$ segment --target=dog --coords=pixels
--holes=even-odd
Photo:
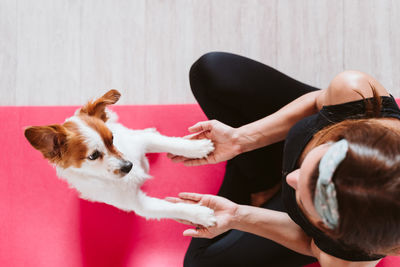
[[[133,211],[137,214],[148,219],[158,219],[165,218],[186,220],[198,225],[209,227],[215,225],[216,221],[213,210],[203,206],[184,203],[172,203],[168,201],[147,196],[140,188],[145,181],[152,176],[148,175],[149,163],[146,157],[146,153],[157,153],[166,152],[191,158],[201,158],[205,157],[214,150],[213,143],[209,139],[193,140],[177,137],[171,137],[163,136],[154,129],[135,130],[129,129],[117,122],[118,116],[106,107],[118,101],[121,95],[117,90],[110,90],[101,97],[88,103],[77,111],[61,125],[32,126],[25,129],[25,136],[31,145],[42,153],[45,159],[55,166],[57,175],[80,193],[80,197],[89,201],[106,203],[124,211]]]

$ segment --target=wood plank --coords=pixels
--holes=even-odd
[[[194,44],[191,32],[193,25],[194,1],[171,1],[147,0],[145,19],[145,37],[146,49],[144,53],[146,58],[144,72],[145,70],[145,103],[163,104],[174,103],[185,103],[187,99],[193,99],[190,92],[187,77],[190,63],[186,61]]]
[[[345,1],[344,32],[344,61],[346,69],[357,69],[368,73],[373,76],[382,83],[389,92],[398,97],[400,96],[400,59],[400,33],[398,29],[400,22],[400,5],[399,1],[383,0],[379,1],[369,0],[352,0]]]
[[[278,2],[278,11],[277,34],[278,50],[277,55],[278,61],[277,65],[279,70],[303,82],[322,88],[326,88],[333,77],[343,69],[343,1],[316,0],[306,1],[296,1],[284,0]]]
[[[211,46],[212,50],[217,50],[235,53],[248,57],[272,66],[276,65],[277,44],[276,41],[277,1],[246,0],[236,1],[223,0],[221,1],[211,1]]]
[[[108,0],[96,1],[98,0],[86,0],[82,2],[82,11],[81,41],[80,48],[81,54],[80,58],[81,62],[81,80],[79,97],[77,102],[82,103],[89,99],[100,95],[113,88],[117,89],[123,94],[119,104],[135,104],[143,101],[144,91],[144,66],[146,45],[144,39],[144,12],[146,1],[135,1],[125,0],[116,2]]]
[[[14,105],[16,101],[16,78],[17,56],[17,41],[16,30],[17,22],[16,24],[17,16],[17,0],[4,0],[0,2],[0,105]]]
[[[267,42],[275,36],[275,15],[274,2],[263,2],[264,8],[260,8],[261,1],[176,1],[176,3],[160,1],[147,1],[149,7],[146,11],[146,54],[147,52],[146,63],[147,73],[151,72],[156,79],[146,79],[146,88],[150,93],[149,99],[153,99],[158,103],[190,103],[194,102],[189,86],[187,75],[192,63],[203,54],[212,51],[223,51],[235,53],[254,58],[260,61],[275,63],[276,53],[274,42]],[[155,53],[162,61],[158,62],[153,58]],[[171,14],[169,18],[162,15],[166,13]]]
[[[80,66],[79,63],[80,52],[79,48],[80,36],[80,0],[63,0],[59,1],[47,0],[34,1],[26,0],[18,0],[17,36],[18,40],[17,47],[17,66],[16,105],[41,105],[45,104],[58,105],[63,105],[70,104],[74,93],[79,94]]]

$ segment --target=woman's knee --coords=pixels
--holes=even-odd
[[[201,56],[198,60],[194,62],[190,69],[189,73],[189,77],[192,91],[196,95],[200,91],[212,87],[218,77],[218,71],[220,63],[222,59],[226,53],[220,52],[210,52]]]
[[[224,242],[215,248],[215,242],[218,242],[222,236],[220,236],[215,239],[192,239],[192,240],[185,254],[183,266],[186,267],[197,267],[210,266],[208,267],[220,266],[217,261],[219,252],[219,250],[225,248]],[[228,233],[224,234],[225,235]]]
[[[200,57],[192,66],[189,74],[191,78],[193,75],[202,74],[206,74],[207,72],[211,72],[215,70],[215,65],[218,65],[218,62],[223,58],[226,53],[220,52],[208,52]]]
[[[186,267],[205,267],[203,266],[212,267],[227,266],[231,266],[233,265],[229,263],[229,259],[226,264],[225,261],[227,261],[223,259],[221,263],[221,259],[216,259],[212,257],[211,258],[203,257],[201,256],[203,255],[189,254],[187,253],[185,256],[183,266]]]
[[[185,255],[184,260],[183,266],[186,267],[198,267],[202,266],[202,263],[200,261],[200,257],[196,257],[196,253],[193,253],[193,251],[189,251],[191,250],[187,251]]]

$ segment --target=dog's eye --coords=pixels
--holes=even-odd
[[[101,153],[100,152],[96,150],[95,152],[94,152],[89,156],[88,157],[89,160],[95,160],[101,156]]]

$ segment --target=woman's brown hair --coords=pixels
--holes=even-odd
[[[336,188],[340,219],[338,227],[334,230],[326,229],[326,233],[332,237],[339,240],[345,244],[359,249],[370,254],[392,254],[394,249],[400,248],[400,134],[369,118],[380,117],[381,99],[373,87],[374,99],[363,99],[366,103],[366,112],[363,119],[347,120],[327,127],[316,134],[317,142],[316,146],[327,142],[345,139],[349,142],[349,149],[345,158],[335,171],[333,178]],[[310,180],[309,186],[313,199],[318,176],[318,168],[316,168]]]

